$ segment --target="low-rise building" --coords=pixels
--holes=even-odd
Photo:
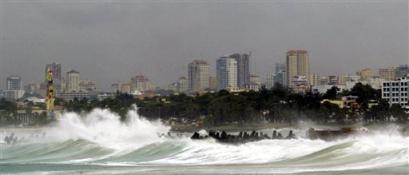
[[[405,76],[400,79],[391,81],[384,81],[382,85],[382,99],[384,99],[388,101],[390,105],[396,104],[401,105],[404,109],[409,109],[409,77]]]
[[[299,93],[304,93],[309,90],[310,90],[310,84],[309,86],[308,80],[306,76],[294,76],[291,81],[292,87],[290,88],[294,91],[292,92]]]
[[[67,92],[63,93],[57,93],[57,97],[63,99],[63,100],[68,101],[75,99],[75,98],[80,100],[84,98],[89,99],[96,99],[98,94],[95,92]]]

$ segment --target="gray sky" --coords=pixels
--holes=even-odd
[[[42,81],[45,63],[58,62],[63,65],[63,73],[75,68],[81,73],[81,79],[96,80],[100,88],[108,90],[111,83],[126,81],[135,74],[145,74],[157,85],[164,86],[182,76],[187,76],[187,63],[194,59],[203,59],[209,61],[213,73],[215,61],[218,57],[236,52],[252,52],[251,71],[264,77],[267,72],[272,71],[276,62],[284,62],[286,50],[294,48],[304,48],[310,52],[311,71],[322,75],[344,73],[352,73],[361,68],[368,67],[375,68],[408,63],[408,0],[307,0],[235,1],[231,0],[211,1],[138,1],[90,0],[62,1],[52,0],[42,1],[0,0],[0,84],[3,88],[7,75],[16,74],[22,76],[24,83]]]

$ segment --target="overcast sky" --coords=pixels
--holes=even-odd
[[[4,87],[6,76],[13,74],[22,76],[24,83],[38,82],[43,80],[45,63],[57,62],[62,64],[64,73],[72,69],[79,71],[82,79],[96,80],[100,88],[108,90],[111,83],[125,82],[137,74],[145,74],[157,85],[164,86],[182,76],[187,76],[187,64],[194,59],[205,59],[212,66],[210,71],[215,72],[215,62],[218,57],[236,52],[252,52],[251,63],[251,71],[264,78],[267,72],[273,71],[274,63],[285,61],[285,53],[288,49],[299,48],[307,49],[310,55],[311,71],[324,75],[343,73],[352,73],[361,68],[367,67],[376,68],[402,64],[408,64],[408,0],[306,0],[236,1],[230,0],[214,1],[138,1],[90,0],[62,1],[52,0],[42,1],[0,0],[0,85]]]

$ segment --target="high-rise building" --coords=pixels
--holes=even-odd
[[[66,91],[69,92],[80,92],[80,73],[78,71],[72,70],[68,72],[67,71],[66,80]]]
[[[188,83],[189,91],[194,92],[202,92],[208,89],[209,87],[209,66],[206,61],[200,60],[194,60],[194,61],[188,64]]]
[[[13,75],[8,77],[7,78],[6,85],[7,85],[6,89],[8,89],[3,92],[5,98],[11,100],[15,100],[20,98],[24,95],[24,91],[22,85],[22,80],[20,76]]]
[[[310,75],[310,83],[312,86],[316,86],[319,85],[320,76],[316,73],[314,73]]]
[[[365,81],[366,80],[367,80],[373,76],[373,73],[371,69],[369,68],[365,68],[361,70],[360,69],[357,73],[356,71],[356,75],[360,76],[360,79]]]
[[[186,77],[183,76],[179,78],[178,81],[178,87],[177,89],[179,93],[183,93],[188,91],[188,86],[189,88],[188,83],[188,81]]]
[[[133,91],[137,91],[141,92],[154,90],[153,84],[150,81],[146,76],[142,75],[138,75],[136,76],[131,78],[131,90]]]
[[[249,62],[250,54],[242,54],[236,53],[229,56],[230,58],[234,58],[236,60],[237,64],[237,83],[239,88],[245,88],[246,85],[250,83],[250,69]]]
[[[281,84],[279,85],[287,86],[287,74],[285,70],[274,74],[273,79],[273,87],[276,84]]]
[[[274,73],[272,73],[267,76],[267,80],[266,87],[269,88],[273,87],[275,84],[279,84],[285,86],[287,85],[287,77],[286,68],[286,64],[281,63],[277,63],[275,64]]]
[[[276,63],[275,66],[275,73],[277,73],[282,72],[286,70],[286,64],[280,63]]]
[[[287,52],[286,57],[286,62],[287,82],[287,86],[293,88],[294,83],[292,82],[294,81],[298,81],[300,75],[301,76],[306,77],[307,84],[309,84],[310,73],[309,56],[307,51],[305,50],[291,50]]]
[[[8,77],[7,78],[7,83],[6,81],[7,86],[7,90],[22,90],[23,86],[22,88],[22,80],[20,76],[13,75]]]
[[[229,57],[222,57],[217,60],[216,67],[218,87],[218,90],[224,89],[229,90],[235,90],[238,88],[238,84],[237,79],[238,81],[237,74],[237,63],[236,59]]]
[[[401,65],[397,67],[395,71],[395,74],[396,78],[401,78],[409,74],[409,66],[407,65]]]
[[[264,84],[265,84],[265,87],[269,89],[273,87],[274,85],[274,75],[276,74],[269,72],[266,76],[266,80]]]

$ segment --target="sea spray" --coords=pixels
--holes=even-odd
[[[94,171],[101,168],[106,172],[115,174],[119,169],[134,174],[145,171],[171,172],[168,174],[215,174],[214,169],[220,174],[235,173],[249,174],[260,173],[295,173],[328,172],[341,171],[345,172],[354,171],[369,171],[375,169],[385,170],[389,174],[393,174],[392,169],[397,174],[405,174],[409,165],[407,161],[408,153],[408,138],[399,135],[399,126],[392,125],[376,128],[369,128],[368,132],[343,139],[328,142],[320,140],[310,140],[301,135],[307,130],[303,129],[286,128],[278,130],[283,133],[291,129],[300,137],[292,140],[264,140],[235,145],[219,143],[212,139],[204,140],[191,140],[187,137],[173,138],[162,137],[161,134],[169,132],[169,127],[164,125],[159,121],[150,121],[138,115],[136,108],[128,112],[126,121],[122,122],[117,114],[104,109],[96,109],[87,114],[65,113],[61,115],[55,125],[37,130],[27,129],[9,129],[5,130],[6,135],[14,132],[20,139],[15,145],[0,144],[3,157],[0,161],[0,168],[6,173],[43,173],[60,172],[68,174],[82,173],[90,169]],[[33,165],[26,169],[24,167]]]
[[[51,128],[46,131],[52,137],[59,140],[76,139],[81,139],[96,143],[104,147],[115,149],[136,149],[148,144],[161,141],[160,135],[169,132],[170,127],[164,125],[159,121],[150,121],[138,115],[136,106],[128,112],[126,121],[124,122],[120,121],[120,116],[105,109],[95,109],[83,116],[81,116],[76,113],[65,113],[59,118],[55,127]]]

